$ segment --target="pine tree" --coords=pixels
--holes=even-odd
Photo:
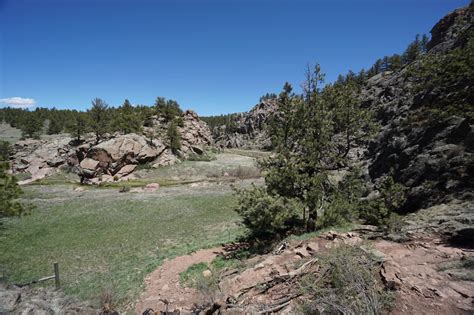
[[[429,38],[426,34],[423,34],[422,37],[420,44],[422,53],[426,53],[428,51],[428,47],[426,46],[428,46]]]
[[[177,128],[177,122],[174,120],[169,123],[167,131],[168,147],[174,152],[172,153],[177,153],[181,148],[181,138]]]
[[[23,205],[17,200],[23,192],[17,183],[16,178],[6,172],[9,166],[7,162],[0,162],[0,218],[4,217],[13,216],[17,216],[28,213],[29,209]]]
[[[115,118],[113,123],[114,129],[123,132],[124,134],[140,132],[142,127],[142,122],[139,115],[131,104],[127,98],[121,107],[118,108],[115,112]]]
[[[277,233],[291,228],[313,230],[318,223],[318,212],[329,213],[337,210],[337,218],[347,218],[351,211],[341,211],[349,202],[343,203],[337,189],[329,180],[329,172],[345,166],[349,163],[348,152],[355,140],[369,137],[370,133],[362,132],[362,129],[370,129],[372,117],[371,113],[360,107],[356,97],[359,86],[353,78],[342,84],[327,85],[323,90],[319,87],[325,80],[320,68],[317,64],[312,71],[307,71],[302,95],[292,94],[291,86],[286,84],[278,99],[279,112],[270,123],[270,132],[275,150],[274,155],[259,162],[260,167],[265,175],[265,191],[255,188],[241,192],[239,196],[247,196],[251,200],[236,209],[243,217],[245,223],[257,236],[260,232],[251,229],[264,229],[264,233]],[[268,229],[254,222],[260,222],[263,217],[268,224]],[[327,214],[325,223],[332,221]],[[297,217],[294,216],[295,211],[300,213]]]
[[[73,119],[66,125],[66,129],[69,133],[71,137],[75,139],[75,140],[78,144],[81,143],[81,136],[88,132],[89,131],[88,127],[87,116],[85,113],[79,112],[75,112],[74,115]]]
[[[89,116],[90,126],[96,137],[96,144],[103,138],[104,134],[108,132],[110,127],[109,121],[108,104],[103,101],[103,100],[99,98],[95,98],[92,102],[92,107],[89,111]]]
[[[409,45],[403,54],[402,58],[403,62],[403,64],[408,64],[416,60],[423,50],[422,43],[420,40],[420,36],[421,35],[417,34],[414,41],[411,43]]]
[[[179,105],[176,101],[172,100],[166,100],[166,99],[162,97],[158,97],[155,102],[155,106],[157,114],[168,122],[172,121],[175,117],[182,115],[182,110],[181,110]]]
[[[39,138],[40,135],[42,131],[43,125],[43,120],[34,112],[27,112],[20,125],[20,130],[21,128],[23,137],[34,138]]]
[[[52,115],[49,120],[49,124],[47,132],[50,135],[54,134],[58,134],[62,132],[63,128],[63,124],[61,120],[57,115]]]

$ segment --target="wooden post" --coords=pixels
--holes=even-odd
[[[54,265],[54,274],[56,290],[59,290],[60,288],[60,284],[59,271],[59,267],[57,262],[55,262]]]

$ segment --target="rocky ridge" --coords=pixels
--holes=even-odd
[[[417,91],[413,88],[417,83],[409,71],[410,64],[398,71],[386,71],[369,78],[361,90],[359,97],[361,107],[372,108],[381,127],[374,140],[369,143],[358,143],[351,149],[351,153],[358,152],[363,154],[353,154],[353,158],[365,166],[369,181],[376,183],[385,175],[392,174],[396,181],[408,187],[408,201],[402,209],[408,212],[457,198],[472,200],[474,183],[474,129],[473,121],[463,114],[451,115],[424,124],[430,114],[429,106],[434,102],[449,100],[457,90],[462,91],[472,89],[472,79],[453,83],[451,87],[445,90],[436,89]],[[270,139],[265,127],[269,119],[278,109],[276,102],[271,100],[260,103],[237,121],[237,131],[233,133],[225,133],[225,128],[219,128],[220,133],[215,131],[216,143],[222,147],[264,148],[269,146]],[[439,21],[431,30],[432,37],[428,45],[428,54],[441,56],[465,44],[472,28],[474,17],[472,6],[453,11]],[[465,100],[472,104],[474,100]],[[416,59],[415,65],[421,61]]]
[[[104,140],[96,145],[92,134],[77,146],[74,140],[69,137],[59,137],[53,141],[39,140],[25,140],[17,142],[13,147],[12,162],[12,173],[30,173],[31,177],[19,183],[26,184],[51,175],[60,170],[68,170],[77,173],[81,178],[81,182],[96,184],[121,180],[133,179],[133,172],[139,164],[151,163],[153,167],[157,167],[175,164],[193,154],[202,154],[207,146],[213,145],[213,141],[211,133],[205,122],[201,121],[195,112],[188,110],[182,116],[182,124],[177,128],[181,138],[181,149],[174,153],[166,144],[166,136],[167,123],[156,116],[151,117],[151,123],[145,129],[145,133],[152,131],[153,137],[136,134],[118,134],[110,135]]]
[[[236,126],[233,131],[227,130],[226,126],[222,126],[214,128],[213,133],[215,140],[217,146],[223,148],[265,149],[270,148],[271,142],[265,127],[268,119],[276,113],[277,109],[277,104],[275,99],[264,99],[247,113],[243,113],[235,118],[232,123]]]

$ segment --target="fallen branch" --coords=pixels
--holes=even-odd
[[[291,301],[287,301],[287,302],[281,304],[265,310],[256,313],[259,314],[265,314],[273,312],[276,312],[280,310],[289,305]]]

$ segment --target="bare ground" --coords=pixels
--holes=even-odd
[[[474,259],[474,252],[470,249],[451,246],[434,237],[428,237],[424,234],[412,235],[411,241],[400,243],[383,240],[376,240],[371,243],[372,251],[383,260],[380,275],[385,286],[393,290],[395,299],[391,314],[474,314],[474,283],[469,275],[473,269],[459,267],[465,263]],[[244,312],[258,312],[275,306],[277,301],[286,301],[277,312],[294,314],[299,300],[298,289],[294,276],[301,272],[302,264],[307,266],[305,272],[320,272],[315,256],[326,249],[343,244],[358,246],[367,246],[358,233],[339,233],[329,232],[321,236],[304,241],[291,241],[282,251],[254,257],[247,262],[247,269],[237,273],[227,272],[228,276],[222,276],[219,286],[223,293],[222,301],[232,301],[232,305],[221,304],[222,313],[234,314]],[[199,301],[197,292],[193,289],[180,287],[178,274],[197,262],[211,262],[221,249],[217,248],[197,252],[191,255],[182,256],[168,261],[146,278],[146,289],[135,309],[136,314],[141,314],[146,308],[152,308],[156,311],[165,310],[165,305],[159,299],[168,299],[170,310],[179,309],[192,310]],[[296,297],[287,301],[290,296]]]
[[[169,310],[175,309],[188,308],[194,304],[199,302],[199,297],[195,289],[189,288],[184,288],[180,286],[179,278],[179,274],[192,265],[202,262],[209,263],[220,253],[222,253],[222,247],[200,250],[189,255],[180,256],[170,260],[165,261],[161,266],[145,278],[145,283],[146,289],[141,296],[139,301],[136,305],[135,310],[135,314],[141,314],[147,309],[152,309],[156,311],[166,309],[165,301],[169,302]]]

